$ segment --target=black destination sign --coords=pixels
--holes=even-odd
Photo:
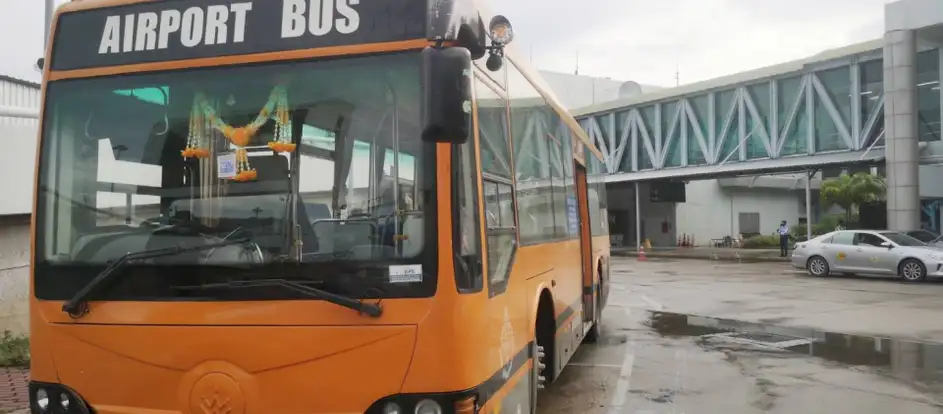
[[[303,49],[319,47],[406,40],[426,37],[427,4],[421,0],[179,0],[168,0],[60,14],[55,38],[51,66],[52,70],[67,70],[106,66]]]

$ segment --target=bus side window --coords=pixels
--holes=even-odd
[[[514,152],[515,181],[519,222],[520,244],[531,245],[559,241],[569,238],[570,221],[567,214],[567,190],[565,180],[565,164],[572,163],[572,159],[566,160],[563,151],[569,152],[561,138],[567,138],[556,131],[559,117],[531,83],[510,60],[507,65],[508,91],[510,98],[511,132]]]
[[[455,211],[453,225],[453,242],[456,264],[455,269],[456,283],[459,293],[477,293],[483,289],[482,263],[478,201],[477,173],[474,141],[470,140],[464,144],[455,147],[453,155],[453,204]]]
[[[478,131],[481,158],[483,205],[486,229],[487,272],[489,283],[489,297],[503,293],[506,289],[511,266],[517,247],[517,229],[514,204],[514,190],[512,176],[511,151],[509,143],[509,129],[507,101],[497,88],[484,81],[479,73],[475,79],[475,92],[477,112],[476,124]]]
[[[516,249],[517,238],[513,214],[513,188],[509,180],[507,181],[485,178],[483,182],[484,203],[487,227],[486,229],[488,256],[488,273],[492,294],[501,293],[506,284],[512,259]]]

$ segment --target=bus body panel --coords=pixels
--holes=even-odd
[[[112,325],[108,326],[66,326],[51,329],[52,353],[61,380],[99,407],[125,408],[144,407],[171,411],[192,406],[190,392],[207,373],[217,372],[233,379],[241,389],[247,411],[295,413],[314,412],[361,412],[378,399],[398,392],[409,365],[415,340],[415,326],[360,327],[216,327],[198,326],[176,327],[140,327]],[[369,379],[370,387],[361,386],[364,379]]]

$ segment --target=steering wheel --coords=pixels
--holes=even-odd
[[[203,264],[210,264],[210,260],[214,258],[214,254],[225,252],[226,257],[219,259],[227,263],[250,264],[261,264],[265,262],[265,255],[261,247],[258,243],[250,241],[250,242],[219,247],[209,250],[203,260]]]

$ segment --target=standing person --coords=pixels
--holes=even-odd
[[[837,226],[836,225],[835,231],[840,231],[845,230],[845,225],[844,221],[840,219]]]
[[[787,225],[787,221],[783,220],[777,232],[779,236],[780,240],[780,247],[781,253],[780,257],[787,257],[788,249],[788,242],[789,228]]]

